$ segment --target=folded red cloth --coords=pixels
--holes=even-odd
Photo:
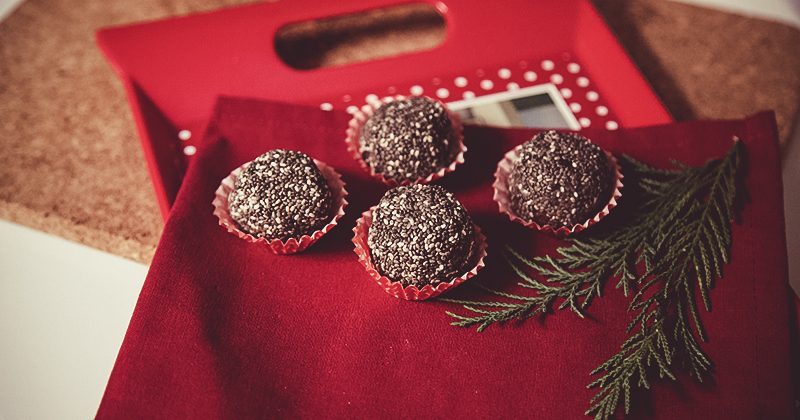
[[[493,326],[482,332],[450,326],[445,310],[459,308],[444,302],[409,302],[389,296],[368,277],[352,252],[351,230],[360,212],[377,202],[385,187],[368,176],[349,155],[343,143],[347,114],[281,104],[221,98],[207,136],[191,166],[166,226],[98,412],[98,418],[408,417],[537,418],[581,418],[595,390],[586,389],[590,371],[619,350],[631,314],[625,311],[628,300],[610,284],[589,309],[587,320],[565,311],[525,322]],[[634,393],[634,415],[669,418],[787,418],[794,414],[791,378],[789,308],[780,167],[774,116],[767,113],[742,121],[685,123],[612,132],[588,130],[584,134],[614,153],[627,153],[647,163],[666,167],[671,157],[695,166],[726,153],[735,134],[745,141],[748,162],[747,187],[751,197],[733,230],[732,260],[711,294],[713,312],[700,314],[711,340],[703,346],[715,363],[714,380],[699,385],[683,372],[676,381],[655,380],[652,393]],[[331,165],[343,174],[352,202],[342,223],[305,253],[280,257],[240,240],[217,225],[211,206],[217,184],[234,168],[271,148],[297,149]],[[492,200],[492,173],[504,152],[530,138],[535,129],[466,128],[467,163],[441,181],[444,186],[455,193],[490,239],[487,267],[473,280],[496,286],[516,281],[499,256],[502,245],[509,240],[530,255],[551,252],[562,242],[509,222]],[[454,293],[470,293],[468,284]]]

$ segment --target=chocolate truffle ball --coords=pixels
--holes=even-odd
[[[333,207],[332,193],[325,179],[314,162],[309,156],[296,151],[277,149],[263,154],[251,162],[240,174],[228,198],[230,215],[242,230],[256,237],[263,237],[269,240],[280,239],[298,238],[321,228],[331,220]]]
[[[359,150],[364,161],[377,173],[381,174],[385,177],[399,182],[410,181],[425,177],[452,163],[458,151],[457,139],[453,124],[447,111],[441,103],[428,98],[415,96],[381,105],[366,122],[361,131]]]
[[[556,227],[570,227],[584,222],[594,216],[608,203],[613,186],[612,169],[603,150],[586,138],[576,134],[547,131],[538,134],[522,146],[518,152],[519,160],[512,165],[508,179],[508,189],[511,209],[521,218],[534,221],[541,225],[547,224]]]
[[[368,233],[368,244],[374,265],[380,273],[394,281],[400,281],[404,286],[415,285],[419,287],[444,281],[449,281],[463,272],[471,256],[475,240],[473,224],[465,209],[450,192],[439,186],[415,184],[410,186],[398,187],[387,191],[373,212],[373,221]]]

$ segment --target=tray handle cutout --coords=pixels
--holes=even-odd
[[[275,34],[274,45],[277,55],[286,65],[299,70],[311,70],[320,68],[340,66],[435,49],[443,43],[446,35],[446,22],[442,13],[447,9],[442,3],[440,8],[427,3],[407,3],[381,7],[353,13],[290,23],[282,25]]]

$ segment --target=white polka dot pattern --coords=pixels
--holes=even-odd
[[[577,74],[580,70],[581,68],[579,64],[572,62],[573,63],[569,63],[567,67],[568,72],[572,74]]]
[[[478,68],[449,75],[435,75],[422,83],[392,86],[355,96],[343,95],[339,101],[322,102],[319,106],[321,110],[345,109],[351,114],[355,113],[360,105],[354,98],[363,98],[366,103],[378,102],[380,97],[399,94],[426,95],[445,101],[469,100],[481,96],[507,91],[514,91],[540,85],[548,85],[555,86],[558,93],[565,101],[566,108],[575,115],[575,120],[580,127],[604,127],[609,130],[619,129],[619,123],[587,76],[582,73],[584,67],[569,54],[565,53],[553,58],[537,60],[522,60],[503,66]]]

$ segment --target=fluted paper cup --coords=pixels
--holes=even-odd
[[[420,301],[432,298],[458,286],[476,275],[485,265],[484,261],[487,254],[487,244],[486,239],[477,225],[473,224],[475,243],[472,250],[472,254],[467,263],[469,267],[464,273],[448,281],[442,281],[426,285],[421,288],[413,285],[405,286],[399,281],[395,281],[381,274],[374,266],[368,244],[368,231],[372,224],[372,213],[375,207],[372,207],[359,218],[354,229],[354,251],[358,257],[359,262],[365,269],[368,275],[384,290],[389,294],[400,299]]]
[[[364,160],[359,149],[361,132],[368,118],[383,104],[407,98],[404,96],[399,95],[391,97],[386,97],[377,102],[364,105],[354,113],[348,125],[345,141],[349,152],[362,168],[374,178],[392,187],[408,185],[416,183],[427,184],[444,176],[448,173],[455,171],[456,167],[464,162],[464,155],[467,150],[463,140],[463,126],[458,115],[452,112],[442,103],[451,120],[455,135],[457,151],[453,160],[447,165],[424,177],[413,180],[398,181],[375,172]]]
[[[320,161],[313,159],[325,179],[331,191],[336,210],[330,222],[320,229],[297,238],[290,238],[284,241],[279,239],[269,240],[262,237],[256,237],[240,229],[229,213],[228,204],[228,198],[240,174],[250,163],[249,162],[235,169],[223,180],[215,193],[215,197],[212,203],[214,209],[213,214],[219,219],[219,224],[232,234],[243,240],[258,246],[262,246],[279,255],[291,254],[303,251],[313,244],[328,232],[333,229],[344,214],[344,210],[348,203],[346,199],[347,193],[340,174],[331,167]]]
[[[518,152],[523,145],[519,145],[505,154],[504,158],[499,162],[495,173],[494,190],[494,201],[498,204],[500,212],[504,213],[513,221],[529,228],[550,233],[557,236],[564,237],[584,230],[596,223],[609,214],[612,209],[617,206],[618,202],[622,195],[623,182],[622,184],[623,175],[616,158],[610,153],[604,150],[612,170],[612,179],[608,181],[614,186],[608,202],[601,210],[592,217],[582,223],[567,227],[563,226],[557,227],[547,224],[540,224],[532,220],[528,220],[516,214],[511,207],[508,189],[508,180],[509,174],[515,162],[519,159]]]

